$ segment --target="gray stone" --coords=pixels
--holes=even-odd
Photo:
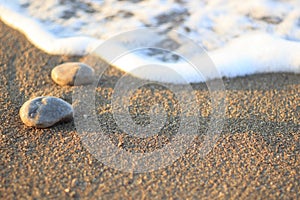
[[[39,97],[29,100],[28,101],[24,103],[19,112],[21,120],[24,121],[22,122],[28,126],[30,126],[40,128],[46,128],[51,126],[59,122],[65,122],[69,121],[73,119],[73,109],[71,105],[67,102],[59,98],[55,97],[45,96],[47,97]]]
[[[68,62],[70,63],[65,63],[57,66],[52,70],[51,75],[53,81],[62,86],[68,85],[72,86],[76,84],[77,85],[85,85],[90,84],[93,82],[94,74],[94,69],[87,65],[83,63],[75,62]]]

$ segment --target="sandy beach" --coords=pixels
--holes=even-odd
[[[300,130],[299,126],[300,100],[300,75],[284,73],[255,75],[231,79],[224,79],[226,91],[226,107],[225,124],[216,144],[210,153],[203,157],[197,154],[197,148],[201,141],[195,141],[194,147],[173,163],[165,168],[142,174],[122,172],[108,166],[99,161],[86,149],[77,133],[73,122],[60,124],[47,129],[38,129],[26,127],[19,118],[19,110],[23,103],[33,97],[48,95],[59,97],[72,104],[72,87],[56,85],[51,79],[51,69],[62,63],[72,61],[85,61],[80,57],[58,56],[49,55],[34,47],[22,34],[0,22],[0,158],[0,199],[300,199]],[[153,151],[168,142],[167,136],[145,139],[142,146],[141,141],[130,138],[117,130],[111,121],[111,111],[107,105],[117,79],[122,76],[122,72],[114,68],[110,68],[97,89],[99,100],[96,106],[101,115],[100,119],[108,124],[108,131],[113,130],[111,142],[128,151]],[[201,124],[205,130],[210,110],[207,91],[203,84],[193,84],[193,88],[198,98],[201,111]],[[141,96],[147,89],[138,91],[131,100],[138,102],[133,112],[144,111],[154,102],[140,100]],[[167,92],[163,88],[159,88],[156,95],[157,99],[163,99]],[[137,121],[142,121],[144,116],[134,115]],[[165,135],[172,134],[167,131],[172,129],[166,129]]]

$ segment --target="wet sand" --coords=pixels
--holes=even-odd
[[[48,55],[31,45],[23,35],[0,22],[0,138],[0,199],[7,199],[170,199],[300,199],[300,133],[299,124],[300,102],[300,75],[283,73],[256,75],[232,79],[224,79],[226,91],[226,112],[223,130],[212,150],[205,156],[200,156],[201,137],[197,138],[185,154],[165,168],[146,173],[130,173],[117,170],[96,159],[87,149],[77,132],[74,122],[57,125],[48,129],[38,129],[26,127],[21,121],[18,113],[21,106],[28,99],[43,95],[53,95],[72,103],[72,92],[75,88],[58,86],[51,80],[50,73],[52,68],[61,63],[69,61],[82,61],[86,58]],[[98,86],[96,108],[99,119],[103,123],[112,143],[118,147],[130,152],[145,152],[154,151],[170,142],[176,128],[176,118],[174,118],[175,126],[170,123],[163,133],[154,137],[143,139],[130,138],[116,127],[111,114],[110,102],[116,81],[124,74],[116,69],[110,67]],[[137,123],[148,123],[147,113],[154,100],[164,101],[170,94],[166,89],[158,87],[154,90],[156,99],[142,96],[154,91],[152,87],[138,89],[131,100],[133,117]],[[205,130],[209,121],[210,111],[209,95],[204,84],[193,84],[193,89],[197,97],[197,103],[201,111],[199,132]],[[170,111],[170,116],[176,116],[176,102],[171,100],[171,105],[175,105]],[[182,91],[182,95],[191,95],[187,92]]]

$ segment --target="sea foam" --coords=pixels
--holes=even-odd
[[[220,75],[226,77],[232,77],[248,75],[257,73],[284,72],[300,73],[300,14],[299,10],[300,4],[298,0],[283,1],[267,0],[254,0],[243,2],[236,0],[222,0],[210,1],[198,0],[186,1],[164,0],[134,1],[127,1],[107,0],[103,1],[91,0],[83,0],[75,2],[70,0],[49,0],[45,1],[23,0],[0,0],[0,18],[7,24],[20,31],[37,47],[50,54],[85,55],[92,52],[106,41],[121,33],[139,28],[156,27],[163,33],[167,33],[173,30],[191,39],[206,51],[208,56],[214,64],[218,72],[204,67],[200,69],[202,76],[197,73],[187,62],[161,59],[158,54],[148,55],[134,52],[121,57],[112,63],[116,67],[140,77],[158,81],[175,82],[182,82],[164,74],[153,73],[151,67],[143,73],[134,73],[138,67],[153,64],[157,66],[166,66],[178,73],[188,82],[200,82],[210,79],[216,78]],[[154,44],[160,42],[159,37],[149,37],[147,42]],[[112,62],[111,56],[100,52],[100,56],[108,62]],[[118,49],[126,50],[126,44],[115,44]],[[170,49],[175,51],[183,44],[179,44],[175,49]]]

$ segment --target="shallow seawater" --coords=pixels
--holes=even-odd
[[[129,0],[125,1],[111,0],[49,0],[45,1],[23,0],[0,0],[0,18],[8,24],[20,30],[38,47],[51,54],[73,54],[80,55],[90,53],[98,46],[120,34],[140,28],[155,27],[158,33],[157,37],[144,37],[145,41],[135,40],[137,42],[150,44],[168,50],[166,51],[148,48],[138,52],[136,55],[144,60],[156,59],[160,64],[182,62],[181,55],[176,54],[184,44],[179,37],[169,37],[170,32],[175,32],[190,39],[207,53],[214,63],[221,76],[232,77],[256,73],[273,72],[300,72],[300,60],[299,56],[300,44],[300,1],[296,0],[283,1],[271,0],[254,0],[243,2],[239,0],[218,0],[214,1],[198,0]],[[131,64],[134,58],[130,57],[121,61],[115,66],[129,73],[132,69],[126,64],[129,59]],[[193,72],[186,68],[184,73],[175,70],[186,78],[188,82],[195,82],[204,81],[189,75]],[[205,78],[216,78],[211,75]],[[128,46],[121,42],[120,46]],[[104,55],[99,55],[108,61]]]

